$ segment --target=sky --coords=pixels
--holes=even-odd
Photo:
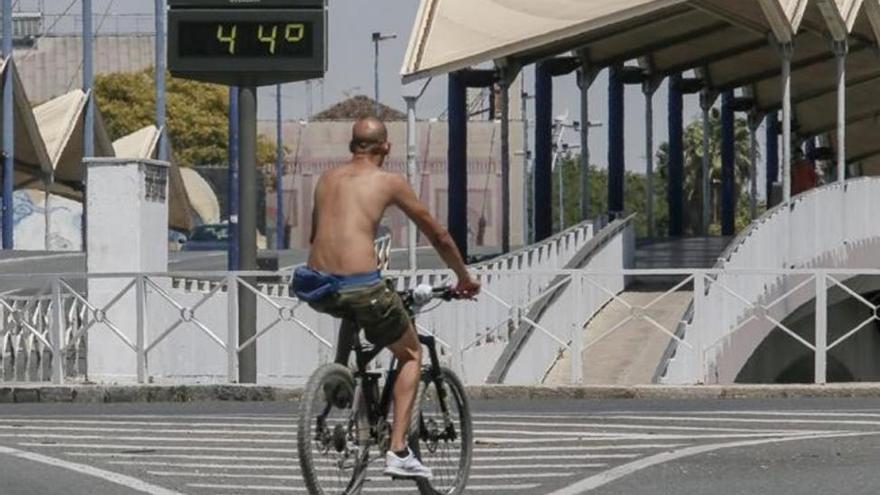
[[[314,114],[356,93],[373,96],[374,81],[372,33],[396,34],[398,38],[382,42],[380,49],[380,101],[398,109],[404,109],[400,71],[418,7],[418,0],[329,0],[330,26],[329,69],[322,83],[312,82],[312,109]],[[92,0],[94,13],[107,19],[95,21],[105,32],[152,28],[149,17],[154,13],[154,2],[147,0]],[[645,102],[639,86],[628,86],[626,90],[625,151],[627,169],[642,173],[645,169]],[[579,96],[574,75],[554,79],[554,116],[569,115],[570,120],[579,120]],[[42,4],[47,14],[59,14],[69,7],[68,17],[59,21],[58,28],[74,29],[82,10],[80,0],[16,0],[22,10],[33,10]],[[282,86],[282,119],[299,120],[307,117],[307,91],[305,83],[291,83]],[[446,77],[441,77],[432,81],[417,108],[418,119],[438,118],[446,109]],[[607,76],[604,70],[594,82],[589,93],[591,122],[607,123]],[[665,83],[654,96],[654,123],[655,149],[668,138],[666,119],[667,89]],[[601,127],[591,130],[590,147],[592,162],[603,169],[607,163],[607,130]],[[259,119],[274,120],[276,113],[275,86],[261,89],[258,94]],[[685,97],[685,123],[698,119],[700,112],[696,95]],[[525,72],[526,89],[530,94],[534,89],[533,67],[526,67]],[[579,145],[578,136],[569,131],[566,141]],[[759,166],[759,191],[764,191],[764,180]],[[763,129],[759,131],[761,150],[764,142]],[[533,105],[529,106],[529,116],[533,117]],[[139,19],[132,14],[144,14]]]

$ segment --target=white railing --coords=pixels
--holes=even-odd
[[[816,189],[795,197],[789,205],[781,205],[768,212],[735,240],[716,266],[717,276],[706,283],[705,303],[710,309],[711,321],[701,322],[695,317],[679,330],[689,344],[702,346],[708,357],[709,370],[702,370],[683,360],[670,360],[664,380],[670,383],[694,381],[698,377],[710,382],[731,382],[748,357],[775,325],[764,317],[753,318],[754,314],[764,315],[790,312],[793,304],[803,304],[810,299],[803,289],[808,277],[792,277],[776,271],[797,268],[880,268],[877,255],[880,238],[880,224],[873,215],[880,192],[880,181],[876,178],[857,178],[842,184],[835,184]],[[728,343],[735,334],[740,340],[736,346],[739,352],[719,354],[718,344]],[[764,271],[762,276],[745,277],[730,273],[743,270]],[[699,343],[689,329],[693,326],[708,329]],[[747,332],[737,332],[745,326]]]
[[[702,372],[684,383],[707,383],[719,357],[740,353],[736,341],[713,341],[717,305],[705,297],[707,285],[720,279],[782,277],[798,281],[798,289],[783,296],[772,311],[757,311],[751,318],[768,320],[779,331],[791,338],[791,356],[809,355],[816,371],[815,382],[825,382],[828,360],[833,358],[856,370],[853,374],[859,379],[857,359],[874,333],[867,329],[878,321],[878,306],[866,298],[865,293],[880,291],[880,270],[805,269],[722,272],[715,270],[556,270],[513,273],[483,270],[478,275],[487,288],[479,300],[445,303],[418,318],[418,330],[438,336],[442,359],[472,384],[482,383],[513,331],[525,322],[535,327],[529,346],[523,347],[505,383],[539,384],[563,353],[569,355],[568,382],[578,384],[591,363],[579,362],[579,356],[603,343],[606,339],[635,325],[652,335],[678,342],[675,360],[687,360]],[[170,274],[126,274],[89,277],[90,281],[112,282],[119,290],[99,305],[76,289],[82,276],[35,275],[52,287],[44,302],[49,311],[16,307],[8,297],[0,297],[0,307],[4,307],[2,342],[14,342],[13,375],[4,374],[3,381],[53,381],[80,380],[152,383],[235,382],[239,352],[257,345],[259,382],[301,384],[316,367],[333,359],[337,322],[288,297],[268,297],[247,282],[256,273],[205,274],[223,279],[218,287],[241,287],[258,297],[257,335],[245,342],[238,342],[237,290],[185,293],[169,287]],[[492,288],[492,279],[520,286],[538,285],[538,280],[558,280],[569,288],[557,295],[551,309],[539,319],[528,319],[534,299],[505,296]],[[687,340],[675,335],[676,324],[661,323],[660,301],[678,289],[695,292],[695,321]],[[624,299],[617,284],[626,277],[667,277],[673,275],[684,277],[682,284],[642,306]],[[627,307],[618,320],[594,335],[583,332],[589,319],[614,303]],[[450,274],[438,271],[396,275],[401,285],[419,283],[442,284]],[[83,338],[88,339],[89,376],[71,374],[67,369],[78,364],[70,354],[83,351]],[[108,358],[123,371],[108,378],[94,374]],[[838,309],[844,301],[864,309],[864,315],[840,317]],[[742,303],[745,295],[727,289],[727,301],[734,307]],[[111,355],[100,355],[110,342],[120,345]],[[640,339],[631,341],[633,356],[642,352]],[[792,308],[807,314],[791,320]],[[749,331],[743,326],[733,334]],[[33,314],[49,315],[34,319]]]

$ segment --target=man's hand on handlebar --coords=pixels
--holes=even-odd
[[[467,275],[469,276],[459,279],[458,283],[454,289],[456,296],[463,299],[472,299],[479,294],[481,288],[481,284],[469,274]]]

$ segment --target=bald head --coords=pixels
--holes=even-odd
[[[357,120],[353,126],[352,133],[352,139],[350,143],[350,152],[357,154],[382,155],[388,154],[387,143],[388,136],[386,126],[378,119],[374,117],[364,117]]]

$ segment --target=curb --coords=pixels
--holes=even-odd
[[[466,387],[470,400],[708,400],[815,398],[880,398],[880,383],[859,383],[855,384],[797,385],[663,386],[659,385],[631,386],[542,387],[494,385]],[[24,384],[20,385],[0,386],[0,404],[19,403],[119,403],[235,401],[244,402],[287,402],[299,400],[303,392],[302,387],[290,387],[228,384],[224,385],[76,385],[48,386]]]

